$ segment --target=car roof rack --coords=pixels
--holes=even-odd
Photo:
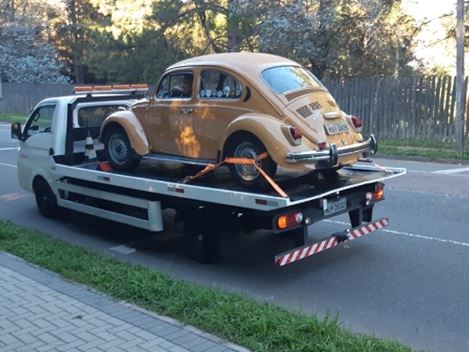
[[[75,86],[73,92],[75,94],[86,94],[89,96],[93,95],[106,94],[134,94],[139,92],[145,94],[149,89],[147,84],[117,84],[113,85],[91,85]]]

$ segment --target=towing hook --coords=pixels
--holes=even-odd
[[[339,244],[340,243],[348,240],[349,238],[348,233],[349,235],[349,231],[345,230],[347,231],[344,231],[333,234],[333,238],[334,236],[337,240]]]

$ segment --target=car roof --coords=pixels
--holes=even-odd
[[[235,52],[233,53],[223,53],[200,56],[184,60],[171,65],[167,70],[177,68],[196,66],[218,66],[230,69],[242,74],[251,76],[255,74],[257,75],[265,69],[270,67],[290,65],[299,66],[299,64],[286,58],[275,55],[262,53],[242,52]]]
[[[40,101],[40,104],[55,103],[59,102],[59,101],[67,104],[70,103],[74,101],[78,98],[84,98],[88,95],[82,94],[78,94],[74,95],[71,95],[52,97],[44,99]],[[106,103],[103,105],[108,105],[114,103],[125,103],[129,102],[129,105],[134,101],[138,99],[115,99],[117,100],[109,101],[103,101],[100,103]],[[118,96],[111,94],[101,94],[98,96],[114,96],[118,97]]]

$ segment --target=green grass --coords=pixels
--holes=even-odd
[[[384,139],[386,140],[379,140],[379,144],[378,155],[387,156],[395,156],[399,157],[401,156],[425,158],[432,160],[447,160],[464,161],[469,159],[468,145],[462,153],[455,150],[453,145],[442,143],[414,140],[406,140],[398,139],[390,140]]]
[[[250,298],[177,280],[151,269],[120,261],[53,238],[32,230],[28,230],[5,221],[0,221],[0,250],[11,253],[33,263],[58,273],[65,278],[88,286],[108,294],[118,299],[128,301],[153,311],[176,319],[227,339],[256,351],[345,351],[349,352],[386,351],[411,351],[408,347],[396,343],[362,335],[353,334],[341,328],[337,320],[329,318],[321,321],[298,312],[291,312],[271,304],[260,303]],[[282,278],[283,272],[277,274]]]
[[[0,114],[0,121],[12,123],[13,122],[19,122],[23,124],[25,121],[26,117],[25,115],[11,114]]]

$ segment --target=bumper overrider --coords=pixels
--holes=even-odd
[[[296,152],[287,154],[286,159],[287,163],[317,163],[321,162],[327,164],[330,166],[338,166],[339,158],[341,157],[362,152],[366,156],[375,154],[377,150],[377,141],[373,134],[370,137],[364,141],[346,146],[339,147],[333,143],[331,144],[329,149],[316,151]]]

